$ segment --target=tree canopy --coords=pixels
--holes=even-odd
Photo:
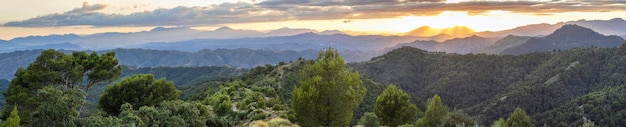
[[[351,72],[345,68],[345,64],[343,59],[339,54],[336,49],[329,48],[320,52],[312,65],[308,65],[300,72],[299,81],[299,86],[292,91],[292,107],[295,112],[299,124],[303,126],[347,126],[350,122],[354,111],[361,102],[367,90],[362,85],[362,81],[358,72]]]
[[[425,116],[419,119],[416,124],[419,127],[433,127],[441,125],[444,118],[448,113],[448,108],[443,103],[439,95],[435,95],[429,100],[427,108],[425,112]]]
[[[114,58],[115,52],[110,52],[99,55],[95,52],[88,54],[84,52],[75,52],[71,54],[67,54],[51,49],[43,51],[39,57],[26,68],[19,68],[15,73],[15,78],[11,80],[8,88],[3,94],[6,98],[8,106],[6,111],[10,111],[9,107],[17,105],[20,112],[20,116],[24,122],[29,122],[30,118],[29,114],[36,108],[42,100],[36,100],[36,95],[38,90],[46,86],[52,85],[64,90],[76,88],[81,89],[87,93],[95,86],[101,84],[105,84],[118,78],[121,73],[121,68],[118,64],[118,60]],[[84,100],[88,96],[84,96]]]
[[[138,74],[123,79],[119,82],[117,82],[108,86],[107,87],[101,97],[98,104],[98,108],[103,110],[111,115],[116,115],[120,113],[120,106],[125,103],[128,103],[136,107],[147,106],[153,106],[167,100],[176,100],[180,94],[180,91],[175,88],[173,83],[168,81],[164,78],[156,80],[152,74]]]
[[[380,117],[380,122],[381,120],[382,125],[385,125],[393,127],[409,123],[416,120],[419,110],[414,104],[410,103],[410,96],[402,90],[397,89],[395,85],[391,85],[384,90],[382,94],[378,96],[376,100],[375,111],[376,115]]]

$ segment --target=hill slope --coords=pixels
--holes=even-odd
[[[588,28],[583,27],[576,25],[565,25],[555,31],[551,34],[543,37],[535,37],[527,39],[523,37],[511,38],[516,36],[508,36],[502,39],[493,45],[482,50],[483,53],[498,54],[521,54],[533,52],[540,52],[556,50],[564,50],[576,48],[591,47],[593,46],[598,47],[616,47],[626,43],[626,41],[620,37],[616,36],[606,36],[598,33]]]
[[[424,100],[435,94],[439,94],[445,104],[454,109],[460,109],[477,118],[487,125],[499,117],[506,118],[515,107],[521,107],[530,115],[535,115],[552,110],[576,98],[592,92],[621,85],[626,83],[626,55],[626,47],[614,48],[587,48],[567,50],[559,52],[535,53],[520,55],[500,55],[470,54],[466,55],[439,53],[433,53],[410,47],[402,47],[379,57],[375,57],[371,61],[350,64],[351,68],[379,82],[396,84],[414,97]],[[541,120],[537,125],[543,125],[544,122],[552,126],[557,126]],[[533,117],[537,122],[541,119]],[[618,109],[611,109],[612,112]]]

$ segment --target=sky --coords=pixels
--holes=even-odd
[[[492,31],[503,30],[525,25],[540,23],[553,23],[583,19],[590,20],[606,20],[614,18],[626,18],[626,0],[85,0],[56,0],[52,1],[30,0],[0,0],[0,39],[7,40],[17,37],[36,35],[63,34],[89,34],[105,32],[133,32],[149,30],[155,27],[189,27],[202,30],[211,30],[226,26],[237,29],[260,30],[269,30],[287,27],[292,28],[306,28],[320,31],[327,30],[337,30],[376,34],[400,34],[425,25],[437,28],[457,26],[466,26],[479,31]]]

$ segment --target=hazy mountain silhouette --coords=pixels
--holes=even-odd
[[[329,47],[334,47],[341,51],[343,50],[366,51],[376,51],[391,47],[397,44],[411,42],[417,39],[419,37],[407,36],[381,36],[377,35],[361,36],[352,36],[343,34],[323,35],[312,33],[306,33],[290,36],[262,37],[258,38],[223,39],[201,39],[171,43],[152,43],[136,46],[133,48],[139,48],[161,50],[173,50],[194,52],[206,49],[234,49],[241,48],[258,49],[282,51],[285,50],[291,50],[300,51],[312,49],[317,50]]]
[[[619,46],[626,43],[626,41],[620,37],[611,35],[612,36],[606,36],[598,33],[588,28],[583,27],[578,25],[570,24],[572,25],[565,25],[547,36],[543,37],[535,37],[530,39],[524,43],[517,46],[511,47],[503,50],[501,54],[521,54],[525,53],[536,52],[549,51],[559,49],[561,50],[582,47],[589,47],[593,46],[600,47],[614,47]]]
[[[125,33],[119,32],[98,33],[89,35],[84,35],[80,36],[75,34],[38,36],[19,37],[8,41],[24,46],[38,46],[62,43],[71,43],[79,45],[84,49],[95,50],[102,50],[118,48],[145,44],[153,42],[177,42],[201,39],[225,39],[248,38],[268,37],[277,36],[291,36],[306,33],[316,33],[325,35],[336,34],[340,34],[343,32],[337,31],[328,31],[320,32],[308,29],[295,29],[285,28],[264,32],[252,30],[240,30],[227,27],[222,27],[212,31],[207,31],[197,30],[186,27],[164,28],[166,27],[157,27],[148,31],[134,32]],[[0,50],[0,52],[8,52],[16,50]]]
[[[477,35],[487,37],[504,37],[509,35],[524,36],[540,36],[547,35],[567,24],[575,24],[592,29],[597,32],[606,35],[615,35],[622,36],[626,35],[626,20],[619,18],[615,18],[608,20],[582,20],[565,22],[561,22],[554,24],[549,24],[545,23],[539,24],[534,24],[523,26],[518,27],[511,29],[499,31],[492,31],[480,32],[474,33]]]
[[[441,42],[434,41],[430,40],[421,40],[415,41],[411,43],[407,43],[399,44],[393,47],[386,50],[387,51],[391,51],[391,50],[399,48],[403,46],[408,46],[417,48],[431,52],[438,52],[457,53],[462,54],[473,53],[492,44],[493,44],[493,40],[486,38],[474,35],[469,37],[452,39]]]
[[[521,45],[525,43],[530,39],[533,37],[525,36],[521,36],[509,35],[495,42],[494,44],[484,48],[478,51],[477,53],[495,54],[499,54],[503,51],[509,48],[515,47]]]

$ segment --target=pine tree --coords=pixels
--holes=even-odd
[[[438,95],[434,95],[429,101],[429,102],[427,106],[427,110],[425,112],[424,117],[421,118],[417,121],[416,126],[419,127],[432,127],[439,126],[442,122],[441,120],[446,116],[448,112],[448,108],[443,103],[441,99]]]
[[[358,72],[350,72],[345,66],[344,60],[335,49],[330,48],[320,52],[313,64],[305,67],[300,73],[299,86],[292,91],[292,109],[295,111],[297,119],[300,125],[305,126],[348,126],[351,120],[354,111],[363,100],[366,90],[362,85],[362,81]]]
[[[531,123],[530,118],[525,112],[525,111],[518,107],[515,110],[509,118],[507,119],[506,124],[507,127],[533,127],[535,126]]]
[[[419,111],[417,107],[414,104],[410,103],[410,96],[402,90],[397,89],[395,85],[391,85],[382,92],[376,99],[375,110],[376,115],[380,117],[380,120],[383,125],[394,127],[404,124],[409,123],[416,120],[417,114]]]
[[[13,111],[11,111],[10,116],[1,124],[0,125],[2,127],[19,127],[20,122],[20,118],[18,114],[18,111],[17,106],[13,106]]]

